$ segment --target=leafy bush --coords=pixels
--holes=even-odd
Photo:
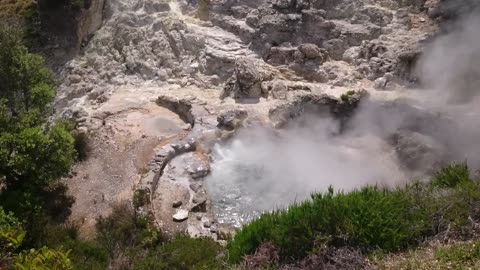
[[[145,259],[135,266],[135,270],[148,270],[152,269],[161,270],[166,270],[175,269],[180,270],[221,269],[223,265],[222,261],[218,258],[223,249],[220,245],[210,238],[191,238],[187,236],[177,236],[176,238],[162,245],[150,252]]]
[[[108,263],[108,252],[101,246],[97,242],[92,242],[76,240],[68,240],[63,243],[64,247],[71,251],[69,256],[74,266],[74,270],[102,270],[107,269]]]
[[[102,217],[98,219],[96,227],[97,229],[97,240],[108,252],[112,259],[121,252],[125,252],[129,249],[148,247],[152,247],[161,242],[162,238],[160,232],[159,232],[151,226],[149,220],[143,217],[139,217],[129,203],[123,203],[114,207],[111,214],[107,217]]]
[[[39,242],[47,247],[55,249],[63,248],[70,251],[69,257],[75,269],[82,270],[99,270],[106,269],[108,264],[108,254],[106,249],[96,242],[90,241],[83,241],[78,238],[78,226],[72,223],[62,224],[63,225],[48,224],[43,227],[43,234]]]
[[[347,244],[368,249],[380,248],[385,250],[392,251],[405,247],[427,230],[427,216],[421,210],[410,208],[410,199],[406,192],[400,190],[390,191],[386,189],[375,187],[368,187],[348,193],[339,192],[335,194],[331,188],[327,193],[312,195],[312,199],[303,203],[291,206],[286,210],[280,210],[262,215],[260,218],[247,225],[239,232],[229,244],[229,256],[232,261],[238,262],[243,255],[252,253],[262,242],[271,241],[280,249],[280,258],[302,258],[308,254],[317,243]]]
[[[22,243],[25,236],[25,232],[22,227],[20,222],[10,213],[7,214],[0,206],[0,266],[3,265],[9,264],[13,253]]]
[[[44,247],[37,250],[33,249],[24,251],[18,255],[15,265],[15,269],[20,270],[33,270],[31,269],[40,270],[73,270],[72,263],[68,257],[69,251],[64,253],[61,249],[59,250],[54,250]]]
[[[353,97],[357,92],[355,90],[352,90],[348,91],[340,96],[341,101],[346,102],[350,102],[351,97]]]
[[[220,269],[222,261],[216,258],[223,251],[223,247],[210,238],[191,238],[187,236],[179,236],[169,241],[163,238],[161,233],[151,225],[149,220],[137,215],[134,208],[129,203],[123,203],[116,206],[108,217],[100,218],[97,223],[97,234],[96,238],[98,245],[92,246],[91,242],[86,250],[77,245],[64,245],[72,250],[72,260],[76,260],[81,254],[88,254],[87,251],[97,252],[103,249],[105,253],[100,257],[89,256],[87,261],[96,267],[101,267],[102,262],[107,263],[111,269],[189,269]],[[82,269],[100,269],[102,268],[89,268]]]

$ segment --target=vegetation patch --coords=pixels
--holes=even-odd
[[[232,262],[239,262],[245,255],[252,254],[265,242],[271,242],[277,248],[282,262],[301,259],[325,246],[334,248],[351,247],[359,248],[363,253],[369,253],[373,251],[394,252],[415,246],[426,238],[448,233],[450,237],[468,237],[477,234],[470,221],[473,217],[478,219],[478,204],[480,200],[480,186],[478,181],[469,178],[467,165],[451,165],[439,172],[431,184],[414,183],[401,188],[389,189],[374,186],[348,192],[334,192],[331,187],[325,194],[314,194],[309,201],[292,205],[287,209],[266,213],[240,230],[228,245],[229,257]]]
[[[163,270],[176,269],[183,270],[218,269],[222,269],[224,264],[221,257],[219,257],[223,249],[220,245],[210,238],[193,238],[181,235],[151,251],[143,261],[136,265],[134,269],[139,270],[148,270],[152,269]]]
[[[77,157],[79,161],[83,161],[87,160],[92,150],[91,142],[87,133],[74,131],[73,133],[74,141],[74,146],[77,153]]]
[[[472,267],[472,269],[478,269],[480,266],[480,241],[475,241],[477,242],[455,244],[455,245],[438,249],[435,253],[435,257],[444,264],[449,266],[452,269],[467,269],[468,267]]]
[[[0,0],[0,17],[3,16],[17,16],[24,17],[30,15],[32,11],[36,8],[36,5],[34,1],[30,0]]]
[[[456,242],[449,244],[434,242],[426,246],[425,246],[399,254],[392,254],[380,256],[376,255],[370,257],[370,263],[373,269],[383,270],[392,269],[412,269],[427,270],[450,269],[480,269],[480,254],[479,241],[469,241],[467,242]]]
[[[412,243],[428,229],[427,222],[428,216],[420,209],[410,208],[410,199],[406,191],[402,190],[391,191],[385,188],[373,187],[368,187],[348,193],[334,193],[333,188],[324,194],[314,194],[310,200],[303,203],[290,206],[287,210],[280,210],[262,215],[260,218],[245,226],[235,237],[229,246],[230,259],[238,262],[243,255],[252,253],[262,242],[271,241],[279,248],[280,256],[284,259],[289,258],[300,259],[304,257],[317,246],[325,244],[358,246],[368,250],[379,248],[390,251],[394,251],[405,247]]]

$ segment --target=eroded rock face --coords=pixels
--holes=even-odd
[[[38,9],[42,27],[41,31],[42,41],[49,45],[39,49],[47,56],[48,61],[53,67],[64,63],[77,55],[81,47],[85,46],[102,24],[104,16],[104,9],[106,2],[105,0],[91,0],[85,1],[83,6],[74,7],[70,4],[66,4],[61,1],[38,0]]]
[[[325,94],[321,95],[309,93],[300,93],[295,95],[287,102],[274,107],[269,110],[269,117],[275,127],[280,128],[285,127],[291,119],[297,118],[304,114],[311,114],[323,117],[332,117],[338,119],[342,127],[344,121],[350,118],[362,100],[368,98],[368,93],[364,91],[351,91],[338,98]]]
[[[58,97],[57,108],[61,109],[68,106],[73,99],[88,95],[88,103],[98,106],[106,102],[113,91],[121,85],[140,83],[146,81],[156,81],[160,83],[171,82],[177,82],[185,86],[194,82],[188,79],[204,67],[194,60],[205,46],[204,41],[200,36],[189,33],[185,23],[171,14],[171,9],[167,1],[140,1],[135,3],[120,2],[108,8],[111,12],[105,25],[93,37],[86,48],[83,55],[69,62],[63,70],[61,75],[64,79],[58,90]]]
[[[480,10],[480,3],[475,0],[466,0],[461,2],[452,0],[428,0],[426,6],[428,9],[428,14],[432,17],[436,18],[439,17],[446,20],[455,19],[462,15],[467,14],[473,11],[478,13]]]
[[[188,100],[179,98],[175,98],[170,96],[163,95],[159,97],[158,97],[156,101],[156,103],[160,106],[164,107],[174,112],[179,115],[182,120],[189,124],[193,127],[195,123],[195,118],[192,112],[192,104]]]
[[[308,81],[338,85],[346,83],[331,78],[322,66],[325,61],[342,60],[356,67],[355,80],[347,80],[347,85],[354,84],[356,80],[364,78],[373,81],[389,73],[411,82],[416,80],[411,71],[416,59],[415,52],[420,50],[422,41],[426,36],[411,34],[410,30],[417,27],[420,19],[420,24],[429,25],[421,12],[438,5],[432,1],[414,0],[386,0],[374,2],[348,0],[334,1],[304,1],[259,1],[254,5],[238,3],[234,1],[223,1],[215,6],[214,23],[223,27],[237,34],[246,42],[251,42],[250,48],[262,56],[266,63],[277,66],[285,66],[292,70],[299,76]],[[252,94],[257,97],[260,93],[257,88]],[[230,80],[228,84],[235,84]]]
[[[266,94],[262,91],[261,84],[264,81],[271,80],[273,74],[268,70],[262,67],[261,63],[246,59],[237,59],[235,64],[235,68],[234,73],[230,79],[227,82],[225,86],[221,95],[221,99],[230,96],[236,99],[240,99],[244,98],[251,99],[257,99]]]

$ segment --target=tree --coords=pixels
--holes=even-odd
[[[48,118],[52,112],[52,104],[55,94],[53,88],[54,81],[52,74],[45,66],[43,59],[39,56],[28,52],[27,48],[23,45],[20,34],[15,30],[0,26],[0,91],[0,183],[2,188],[0,195],[0,202],[6,210],[11,211],[28,226],[34,228],[46,200],[42,195],[43,191],[62,177],[68,174],[75,158],[74,141],[65,125],[49,122]],[[34,234],[28,227],[28,234]]]
[[[15,132],[21,129],[35,127],[45,123],[46,119],[52,112],[51,104],[55,95],[53,88],[53,77],[50,71],[45,67],[43,59],[39,56],[28,52],[27,48],[23,45],[20,33],[13,29],[2,26],[0,26],[0,63],[0,125],[0,132]]]

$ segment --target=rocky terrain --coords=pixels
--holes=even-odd
[[[197,3],[172,0],[110,0],[104,5],[102,26],[81,50],[80,54],[65,65],[60,72],[56,106],[57,116],[75,120],[78,131],[89,135],[93,151],[88,160],[77,165],[74,173],[68,181],[72,193],[76,198],[71,219],[82,222],[82,233],[89,235],[97,217],[108,214],[113,204],[134,198],[137,206],[153,216],[157,225],[168,233],[187,232],[192,236],[205,235],[221,239],[230,228],[222,223],[240,225],[244,217],[238,202],[245,202],[242,192],[228,194],[239,182],[233,182],[222,189],[218,189],[229,175],[215,170],[223,167],[211,162],[218,158],[218,144],[226,145],[233,140],[237,131],[261,128],[279,136],[296,126],[296,120],[310,115],[333,120],[336,126],[332,132],[339,136],[338,148],[347,164],[356,158],[367,156],[377,160],[381,170],[375,171],[374,176],[394,179],[425,175],[445,161],[445,154],[449,146],[434,135],[447,129],[444,120],[439,120],[435,113],[403,101],[415,94],[412,89],[422,83],[414,70],[422,51],[439,28],[439,19],[455,13],[435,0],[340,0],[225,0],[211,1],[207,11],[198,7],[203,1]],[[368,128],[382,130],[373,137],[352,136],[356,132],[361,134]],[[348,188],[370,182],[371,173],[357,183],[345,183],[341,188]],[[308,186],[305,194],[333,183]],[[277,205],[269,203],[250,212],[268,210]],[[363,148],[373,140],[378,143],[373,147]],[[94,8],[104,1],[92,1]],[[392,180],[384,183],[390,185],[398,182]],[[254,149],[257,136],[251,140]],[[358,125],[366,121],[372,126]],[[391,115],[399,116],[395,122]]]

